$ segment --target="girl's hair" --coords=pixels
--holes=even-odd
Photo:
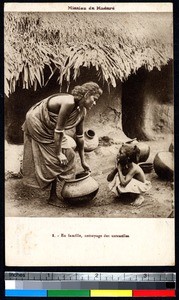
[[[84,84],[80,86],[80,85],[75,86],[73,90],[71,92],[72,95],[74,96],[75,100],[81,100],[85,95],[86,94],[88,93],[89,96],[94,95],[100,96],[103,92],[102,90],[97,83],[93,82],[88,82]]]
[[[123,164],[124,163],[128,163],[132,162],[137,163],[139,162],[140,153],[140,149],[136,146],[138,145],[132,145],[124,144],[120,147],[119,152],[122,147],[123,149],[125,154],[124,155],[122,159]],[[117,158],[118,160],[118,156],[117,154]],[[120,155],[119,158],[120,160]]]

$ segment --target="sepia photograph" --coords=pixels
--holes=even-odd
[[[29,9],[12,9],[6,5],[4,13],[4,56],[5,76],[4,80],[5,94],[4,106],[5,158],[5,208],[6,226],[14,220],[25,220],[41,219],[54,221],[62,218],[66,222],[72,218],[85,222],[85,218],[107,221],[113,219],[118,220],[129,219],[174,219],[174,102],[173,37],[173,21],[172,6],[166,4],[166,9],[123,10],[116,7],[114,3],[103,4],[88,3],[59,3],[59,10],[45,8],[37,10]],[[53,237],[59,234],[52,231]]]

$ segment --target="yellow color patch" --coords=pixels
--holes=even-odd
[[[132,297],[132,290],[92,290],[90,291],[91,297],[105,297],[103,296],[112,297],[110,296],[114,297],[116,296],[117,297]]]

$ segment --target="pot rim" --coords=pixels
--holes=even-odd
[[[93,139],[95,136],[95,131],[92,129],[87,129],[89,130],[85,131],[85,135],[90,139]],[[93,135],[90,134],[91,132],[92,134]]]
[[[80,178],[79,178],[75,179],[77,178],[73,179],[64,179],[65,182],[70,183],[78,182],[83,180],[89,177],[91,173],[92,172],[80,172],[75,175],[84,174],[82,173],[86,174],[86,175]]]
[[[156,155],[162,153],[169,153],[173,154],[173,152],[167,151],[158,151]]]
[[[153,163],[151,162],[140,162],[139,165],[142,166],[140,165],[145,166],[153,166]]]

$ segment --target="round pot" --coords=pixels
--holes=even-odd
[[[145,173],[150,173],[153,169],[153,163],[149,163],[141,162],[143,163],[139,163],[139,165],[142,169],[144,172]]]
[[[150,154],[150,147],[145,143],[143,142],[133,141],[129,143],[133,144],[131,145],[135,145],[140,149],[140,153],[139,162],[145,162],[148,158]]]
[[[97,136],[93,130],[90,129],[84,132],[84,149],[87,153],[88,152],[92,151],[98,147],[99,141],[99,140]]]
[[[157,153],[154,159],[154,169],[156,173],[160,178],[169,180],[173,180],[174,172],[174,154],[171,152],[166,152],[165,151]]]
[[[83,172],[76,174],[76,179],[65,180],[65,182],[62,189],[61,194],[64,199],[65,200],[73,204],[74,203],[80,203],[92,200],[96,195],[98,191],[99,187],[98,183],[97,182],[94,178],[92,178],[89,172]]]

